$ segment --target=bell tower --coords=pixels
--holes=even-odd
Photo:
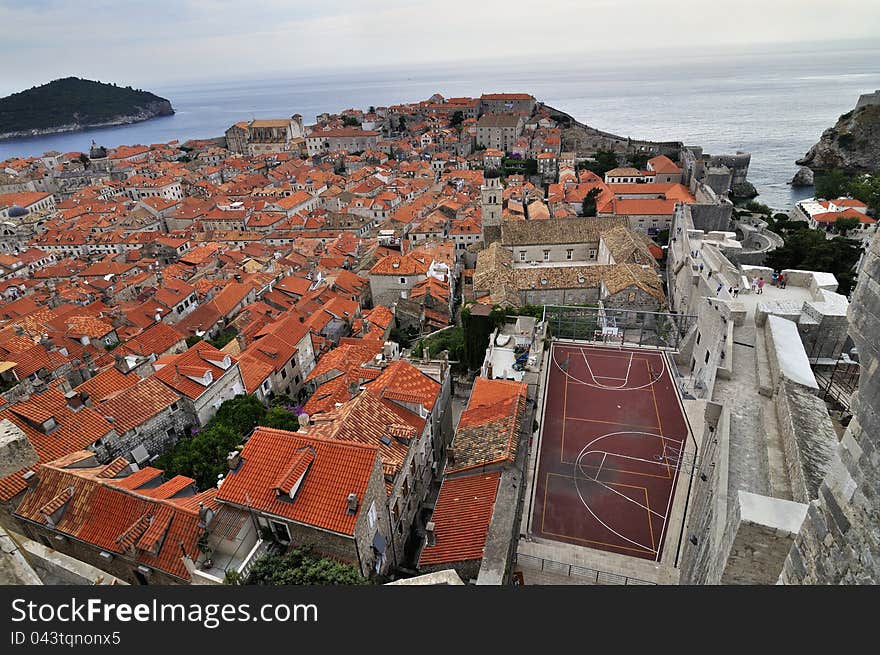
[[[484,247],[495,241],[500,241],[501,237],[502,207],[502,193],[503,189],[500,180],[500,174],[494,170],[486,170],[484,174],[484,182],[481,189],[482,233]]]

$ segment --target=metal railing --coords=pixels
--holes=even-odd
[[[516,554],[514,562],[540,569],[544,572],[571,577],[580,577],[599,585],[656,585],[656,583],[623,575],[598,570],[571,564],[567,564],[530,555],[522,554]]]

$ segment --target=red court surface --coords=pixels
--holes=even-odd
[[[554,343],[551,349],[532,520],[532,534],[544,538],[659,561],[688,430],[671,373],[660,351]]]

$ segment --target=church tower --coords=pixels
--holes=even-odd
[[[502,188],[498,171],[487,169],[484,173],[484,182],[481,188],[482,234],[485,247],[495,241],[500,241],[501,237],[502,207]]]

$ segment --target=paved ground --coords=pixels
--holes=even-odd
[[[689,433],[677,399],[675,385],[661,352],[563,344],[554,344],[550,356],[550,370],[532,523],[533,536],[654,560],[661,558],[684,442]]]

